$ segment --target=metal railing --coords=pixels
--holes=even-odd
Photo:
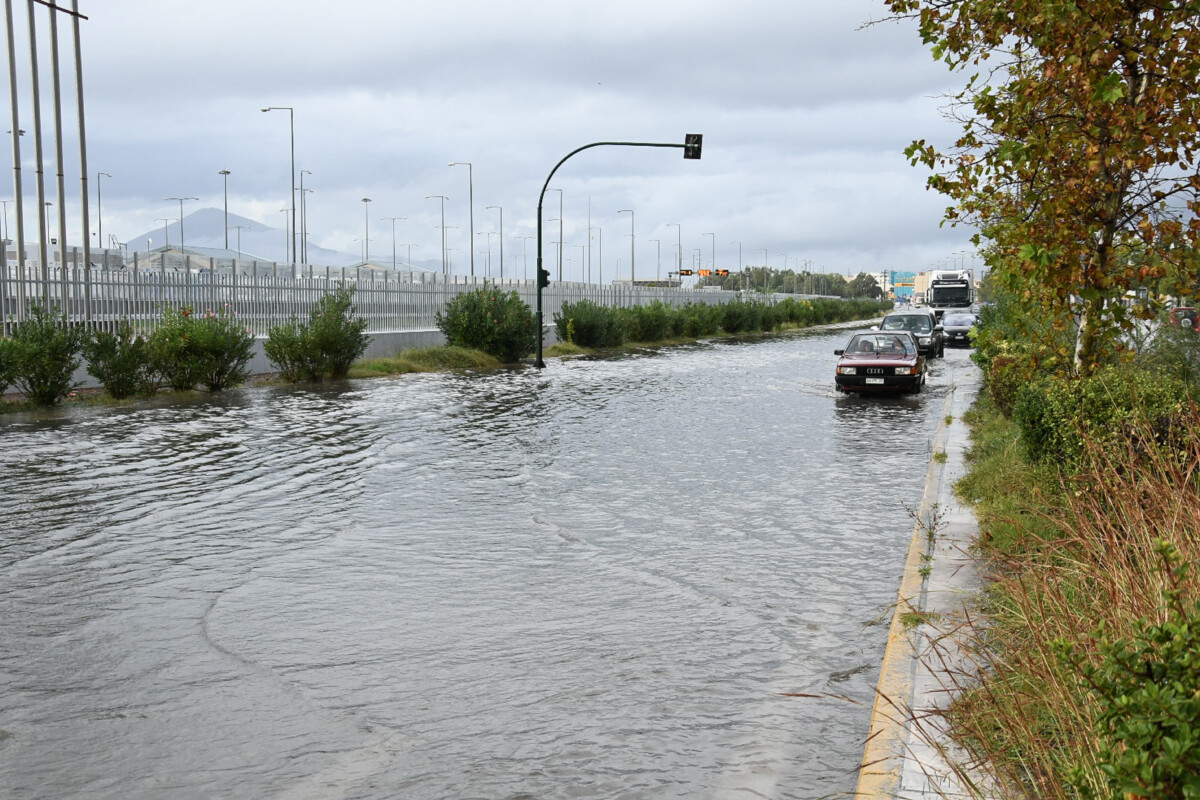
[[[16,266],[0,267],[0,329],[6,337],[26,317],[30,303],[47,305],[66,315],[68,323],[113,331],[124,320],[146,333],[158,325],[164,307],[190,306],[196,313],[225,310],[236,315],[256,336],[265,336],[272,327],[293,318],[305,320],[318,299],[341,283],[354,287],[355,313],[368,321],[368,333],[435,329],[437,315],[455,295],[486,287],[515,292],[532,308],[537,294],[534,280],[445,277],[432,273],[235,261],[157,254],[151,260],[136,257],[125,266],[52,265],[45,283],[40,269]],[[692,303],[717,304],[736,298],[739,293],[696,289],[556,282],[543,292],[548,323],[564,304],[588,300],[604,306],[637,306],[658,300],[671,306]]]

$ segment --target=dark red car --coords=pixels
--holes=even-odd
[[[840,357],[836,366],[835,384],[838,391],[853,392],[919,392],[926,381],[926,358],[920,354],[917,339],[910,331],[868,331],[855,334],[843,349],[838,349],[833,352]]]
[[[1200,331],[1200,312],[1194,307],[1178,307],[1171,310],[1171,317],[1172,323],[1180,327],[1186,328],[1190,328],[1195,331]]]

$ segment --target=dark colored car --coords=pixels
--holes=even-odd
[[[1171,319],[1173,324],[1183,328],[1190,328],[1194,331],[1200,331],[1200,312],[1194,307],[1187,307],[1185,306],[1172,309],[1171,314]]]
[[[958,311],[947,311],[942,317],[942,324],[945,343],[950,346],[961,346],[968,347],[972,345],[969,334],[970,329],[978,323],[978,318],[974,314]]]
[[[945,346],[942,323],[937,320],[933,310],[916,309],[888,313],[878,326],[880,331],[910,331],[916,339],[921,354],[931,358],[943,357]]]
[[[835,376],[835,385],[838,391],[851,392],[919,392],[926,380],[926,359],[919,351],[917,338],[909,331],[869,331],[855,334],[843,349],[833,351],[839,356]]]

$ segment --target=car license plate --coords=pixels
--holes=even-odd
[[[885,383],[885,380],[882,378],[866,378],[865,381],[868,384],[876,384],[881,385]]]

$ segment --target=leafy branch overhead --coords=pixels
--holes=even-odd
[[[991,243],[993,267],[1008,287],[1049,308],[1060,328],[1078,324],[1071,357],[1078,371],[1089,372],[1110,355],[1127,320],[1118,299],[1130,288],[1150,280],[1170,280],[1172,294],[1188,294],[1197,290],[1193,252],[1200,236],[1200,169],[1200,4],[1156,0],[886,0],[895,16],[917,18],[922,39],[951,70],[972,73],[948,110],[963,125],[958,141],[942,149],[920,140],[905,150],[911,162],[931,169],[928,185],[952,199],[946,221],[974,223]]]

